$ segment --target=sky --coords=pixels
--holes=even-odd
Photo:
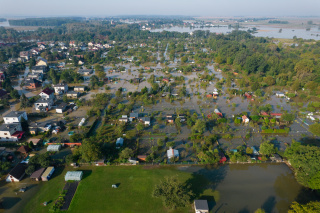
[[[0,17],[17,16],[83,16],[96,16],[103,17],[121,15],[177,15],[200,16],[210,16],[214,17],[219,16],[269,16],[320,16],[319,10],[320,8],[320,0],[156,0],[69,0],[0,0]]]

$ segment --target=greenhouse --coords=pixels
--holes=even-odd
[[[60,151],[61,147],[61,145],[48,145],[47,150],[49,152],[55,152]]]
[[[80,181],[82,179],[83,173],[82,171],[68,171],[65,176],[65,181]]]

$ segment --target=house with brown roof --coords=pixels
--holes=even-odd
[[[41,168],[37,170],[31,174],[30,178],[36,181],[40,181],[41,179],[42,174],[43,174],[46,169],[47,168]]]
[[[19,152],[22,154],[28,154],[26,153],[30,152],[30,148],[27,146],[20,146],[18,150],[16,151]]]
[[[20,163],[16,165],[9,173],[6,178],[6,182],[18,182],[22,179],[25,174],[25,171],[27,167],[27,165],[22,163]]]
[[[42,99],[47,99],[45,100],[52,98],[50,99],[54,99],[54,90],[49,88],[45,88],[39,95]]]
[[[28,89],[35,89],[39,87],[41,87],[41,82],[35,79],[31,79],[26,81],[25,82],[25,87]]]

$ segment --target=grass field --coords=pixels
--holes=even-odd
[[[107,213],[144,212],[160,213],[167,212],[194,212],[191,204],[183,209],[171,211],[164,207],[161,199],[153,198],[151,194],[155,185],[166,176],[171,176],[176,175],[182,181],[187,181],[192,183],[197,198],[211,196],[215,196],[214,192],[207,190],[203,191],[208,181],[203,177],[180,171],[173,167],[148,168],[141,166],[119,166],[97,167],[91,167],[80,167],[78,170],[84,171],[84,177],[81,181],[68,211],[66,212],[109,212]],[[74,170],[71,168],[61,168],[57,175],[48,182],[44,184],[37,194],[31,200],[24,209],[24,212],[47,212],[57,198],[64,185],[64,174],[69,170]],[[117,189],[111,188],[112,184],[120,184]],[[45,207],[40,204],[46,201],[51,203]]]

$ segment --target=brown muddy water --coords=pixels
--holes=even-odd
[[[259,208],[263,208],[268,213],[287,212],[292,202],[295,201],[302,203],[308,202],[312,200],[319,199],[315,193],[300,185],[296,180],[292,172],[286,164],[274,164],[265,163],[261,164],[235,164],[219,166],[196,166],[180,167],[179,170],[193,173],[195,175],[203,175],[208,181],[202,190],[195,192],[201,194],[209,189],[215,191],[213,196],[204,196],[203,198],[208,200],[209,204],[210,212],[247,213],[253,212]]]

